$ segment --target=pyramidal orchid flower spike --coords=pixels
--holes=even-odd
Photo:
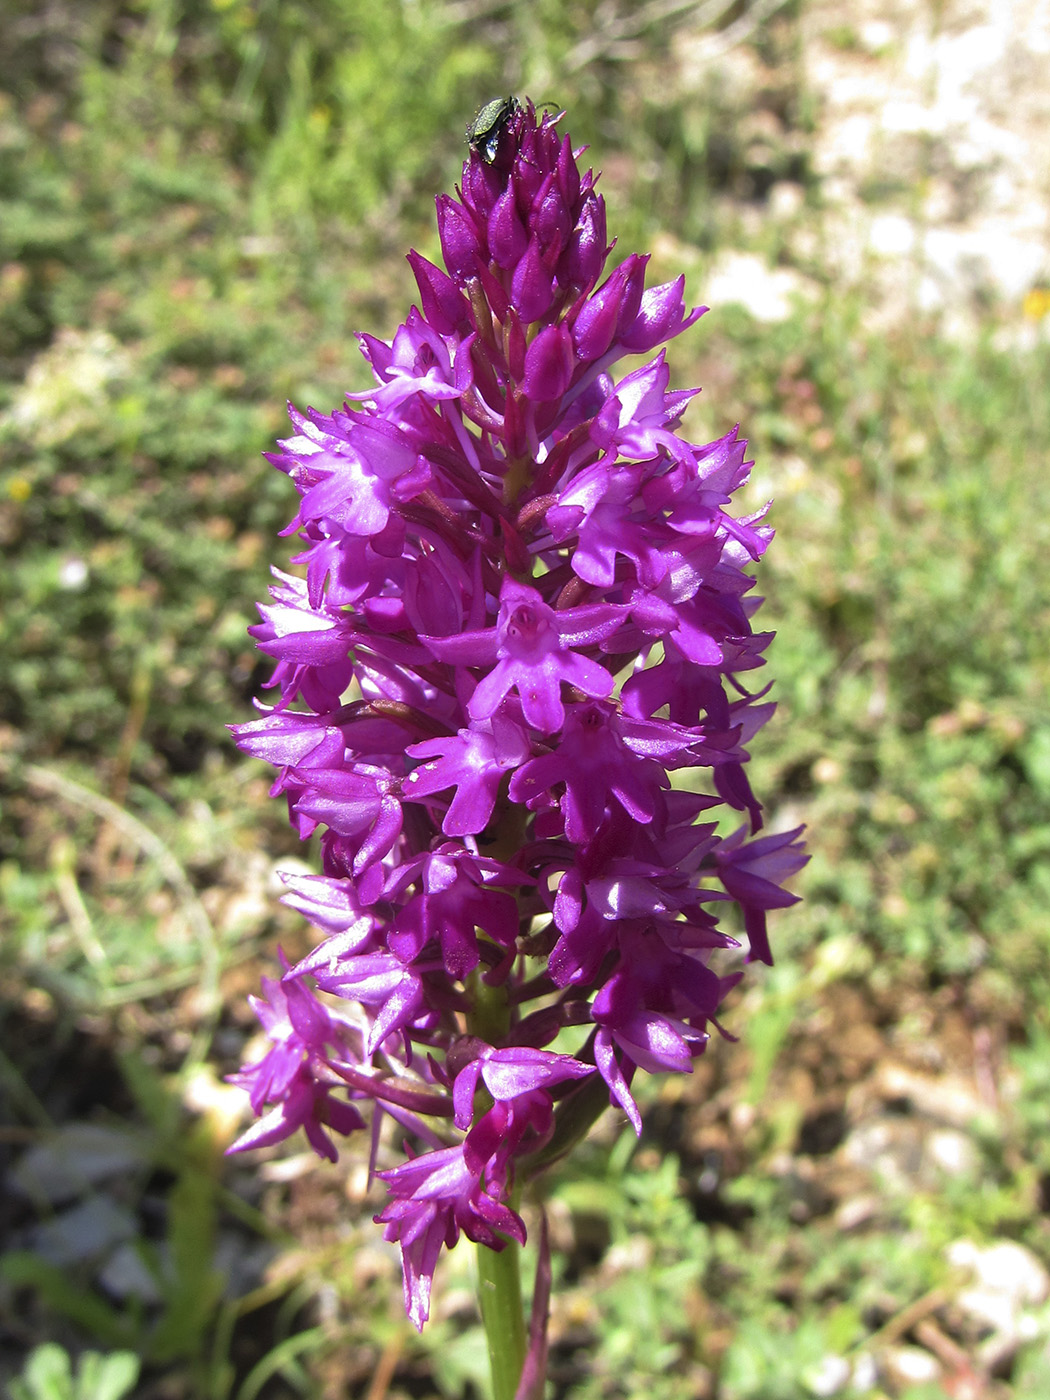
[[[371,1119],[374,1162],[383,1115],[395,1120],[405,1160],[378,1173],[388,1197],[376,1219],[402,1250],[407,1314],[422,1328],[440,1253],[464,1234],[490,1255],[526,1238],[516,1201],[523,1179],[570,1147],[611,1101],[642,1131],[632,1085],[637,1072],[690,1072],[737,972],[719,973],[715,953],[738,945],[720,924],[731,903],[741,910],[748,958],[770,962],[765,914],[795,901],[782,885],[804,862],[799,831],[758,838],[762,811],[746,776],[746,746],[774,708],[752,683],[772,634],[754,631],[751,568],[772,538],[763,513],[734,517],[729,506],[751,467],[737,429],[701,446],[683,438],[678,424],[694,390],[671,390],[662,345],[701,317],[683,303],[684,278],[647,288],[647,257],[632,254],[610,268],[604,201],[557,118],[505,98],[484,108],[471,129],[460,189],[436,200],[444,269],[410,252],[420,300],[390,341],[360,337],[376,385],[332,412],[289,410],[294,430],[270,459],[298,489],[299,576],[279,573],[252,635],[275,664],[276,702],[234,730],[241,749],[272,764],[299,836],[320,832],[322,875],[289,877],[287,898],[323,935],[315,952],[266,986],[257,1010],[273,1049],[237,1076],[261,1118],[231,1150],[272,1144],[301,1127],[323,1157]],[[576,1055],[554,1047],[567,1026],[576,1026]],[[719,835],[726,810],[739,815],[733,835]]]

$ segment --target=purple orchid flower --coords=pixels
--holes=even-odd
[[[495,628],[442,638],[428,637],[422,639],[437,659],[465,666],[493,666],[471,696],[467,709],[472,720],[491,719],[510,690],[517,690],[525,722],[541,732],[549,734],[562,728],[565,712],[561,697],[561,684],[567,683],[596,698],[606,698],[615,683],[606,668],[570,646],[592,646],[610,636],[620,626],[622,611],[614,605],[567,608],[558,611],[546,604],[538,590],[506,576],[501,586],[499,612]]]
[[[435,1150],[378,1175],[385,1181],[391,1200],[374,1218],[387,1227],[383,1237],[400,1244],[403,1262],[405,1309],[411,1321],[420,1331],[428,1316],[433,1273],[442,1247],[453,1247],[462,1231],[471,1239],[495,1249],[502,1249],[508,1236],[523,1244],[527,1235],[521,1217],[500,1199],[498,1185],[484,1182],[484,1165],[471,1167],[464,1142],[455,1146]]]
[[[299,836],[319,835],[320,874],[289,877],[286,901],[318,927],[320,943],[255,1003],[272,1048],[237,1076],[261,1119],[233,1149],[273,1144],[300,1127],[325,1157],[370,1114],[387,1200],[376,1218],[402,1250],[407,1313],[422,1327],[439,1254],[463,1235],[497,1251],[526,1232],[511,1199],[522,1179],[588,1124],[581,1104],[614,1103],[642,1130],[632,1086],[637,1073],[690,1072],[736,974],[719,970],[718,958],[737,946],[719,920],[730,906],[742,911],[750,958],[768,962],[767,912],[795,901],[782,885],[805,863],[798,832],[756,838],[762,810],[746,776],[749,745],[773,711],[764,691],[743,683],[762,665],[770,634],[754,631],[753,568],[773,538],[762,513],[735,517],[731,506],[751,467],[737,429],[700,445],[682,435],[682,415],[696,389],[671,390],[663,345],[702,316],[684,302],[684,278],[647,288],[648,257],[631,253],[609,272],[605,203],[556,117],[506,99],[472,145],[457,192],[436,201],[443,269],[410,252],[420,300],[390,340],[360,337],[375,384],[329,414],[291,409],[293,431],[270,459],[296,486],[300,577],[278,572],[253,637],[273,662],[277,703],[234,731],[242,750],[271,764]],[[576,1055],[554,1049],[566,1026],[589,1028]],[[723,838],[719,818],[744,812],[747,827]],[[379,1130],[386,1117],[400,1125],[404,1149]],[[650,359],[612,371],[631,354]]]
[[[339,1082],[329,1065],[343,1053],[360,1053],[360,1036],[327,1009],[300,982],[279,983],[267,978],[262,980],[266,999],[252,998],[252,1002],[272,1046],[263,1059],[244,1068],[230,1080],[248,1091],[253,1110],[258,1114],[266,1103],[276,1104],[237,1140],[232,1151],[267,1146],[285,1139],[301,1127],[315,1152],[333,1161],[339,1156],[326,1128],[345,1136],[365,1124],[357,1107],[332,1095]]]

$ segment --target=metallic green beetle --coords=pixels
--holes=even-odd
[[[520,109],[520,105],[514,96],[492,99],[480,109],[466,130],[467,142],[486,164],[490,164],[495,160],[501,135],[506,125]]]

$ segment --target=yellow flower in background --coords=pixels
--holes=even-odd
[[[1038,287],[1029,290],[1025,295],[1022,308],[1025,319],[1036,321],[1045,318],[1050,311],[1050,288]]]

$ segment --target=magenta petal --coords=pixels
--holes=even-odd
[[[534,237],[530,241],[524,256],[519,262],[513,274],[511,290],[512,302],[524,325],[537,321],[545,315],[551,304],[553,289],[552,279],[544,263],[538,239]]]
[[[606,669],[599,664],[576,653],[565,653],[565,659],[561,664],[561,674],[563,679],[576,686],[586,694],[595,698],[604,699],[610,695],[614,687],[614,679]]]
[[[649,289],[642,296],[638,311],[629,324],[621,325],[618,339],[624,348],[634,353],[644,353],[693,325],[707,311],[707,307],[695,308],[686,318],[682,301],[685,278],[681,276],[673,282]]]
[[[448,195],[438,196],[436,203],[439,235],[445,264],[452,279],[461,285],[474,276],[477,260],[482,251],[475,227],[465,212]]]
[[[545,327],[530,345],[526,354],[523,387],[529,398],[541,404],[559,399],[569,387],[575,366],[572,338],[564,325]]]
[[[609,250],[607,242],[606,219],[604,200],[591,190],[583,197],[582,206],[569,245],[569,268],[571,284],[583,291],[590,289],[600,275]]]
[[[520,665],[515,668],[515,686],[521,700],[523,713],[527,723],[545,734],[556,732],[563,725],[565,712],[561,697],[561,681],[567,670],[567,662],[549,655],[539,664],[526,667]]]
[[[499,662],[491,673],[480,682],[473,694],[468,709],[470,716],[477,720],[487,719],[492,716],[513,683],[513,666],[511,662],[504,660]]]
[[[619,285],[611,279],[584,304],[573,325],[573,341],[577,355],[583,363],[598,359],[612,344],[619,317]]]
[[[542,1087],[569,1079],[579,1079],[593,1073],[593,1067],[568,1056],[524,1046],[516,1046],[497,1050],[485,1059],[481,1071],[484,1082],[496,1100],[506,1100]]]
[[[599,1070],[609,1087],[612,1098],[619,1103],[630,1120],[637,1135],[641,1137],[642,1125],[640,1113],[617,1061],[610,1034],[604,1027],[597,1032],[594,1049],[596,1063]]]
[[[483,831],[490,821],[498,792],[501,774],[487,774],[471,783],[461,782],[457,787],[442,824],[442,830],[446,835],[455,836],[475,835]]]
[[[509,184],[504,192],[496,202],[489,217],[488,228],[489,246],[493,258],[501,268],[508,269],[515,266],[526,249],[528,242],[528,234],[518,215],[514,190]]]
[[[474,1061],[456,1076],[454,1088],[455,1125],[464,1131],[471,1125],[474,1111],[474,1098],[478,1082],[482,1069],[482,1061],[479,1059]]]
[[[371,1055],[388,1036],[411,1020],[422,1004],[422,991],[415,979],[404,977],[386,999],[369,1033],[366,1046],[367,1053]]]
[[[452,279],[445,273],[413,250],[407,256],[416,279],[424,314],[428,322],[443,334],[451,334],[458,327],[469,323],[469,304]]]
[[[296,765],[310,758],[312,763],[322,766],[342,757],[346,743],[340,730],[328,727],[316,716],[283,711],[270,713],[258,720],[231,728],[236,735],[237,745],[242,751],[277,766]]]
[[[494,631],[464,632],[458,635],[445,637],[421,636],[420,640],[437,659],[456,665],[474,666],[487,664],[496,659],[496,637]]]
[[[290,1119],[283,1105],[278,1105],[260,1118],[227,1149],[227,1155],[272,1145],[285,1139],[301,1125],[300,1121]]]

